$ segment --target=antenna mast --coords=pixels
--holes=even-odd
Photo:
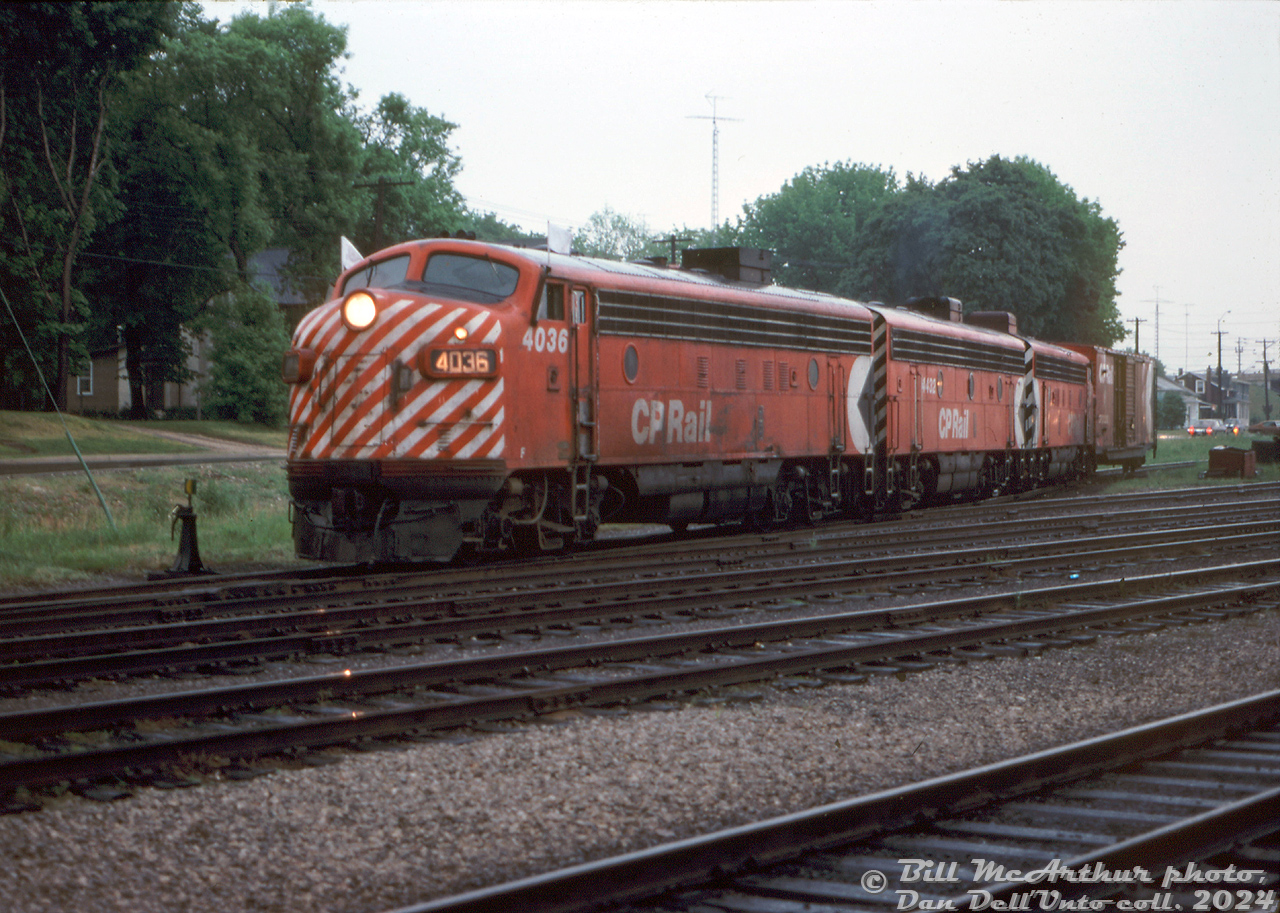
[[[715,229],[718,225],[718,202],[719,186],[718,147],[719,121],[740,121],[740,118],[730,118],[718,116],[717,105],[718,100],[725,97],[708,93],[705,97],[712,104],[713,115],[692,115],[687,117],[694,119],[710,119],[713,125],[712,140],[712,181],[711,204],[711,228]]]

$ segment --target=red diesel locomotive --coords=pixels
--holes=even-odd
[[[296,553],[328,561],[449,560],[461,550],[551,550],[592,538],[601,522],[701,523],[735,521],[766,525],[837,515],[868,516],[963,494],[986,495],[1088,474],[1098,462],[1141,463],[1151,443],[1151,360],[1092,347],[1057,346],[1019,336],[1008,313],[973,314],[963,323],[955,299],[917,299],[905,310],[768,285],[768,252],[734,249],[686,250],[679,270],[659,261],[623,263],[442,238],[401,244],[373,255],[340,275],[330,300],[301,320],[283,366],[290,387],[288,469]]]

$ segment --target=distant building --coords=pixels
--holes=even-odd
[[[1179,396],[1182,400],[1184,408],[1184,414],[1181,424],[1184,426],[1200,417],[1203,409],[1211,408],[1207,401],[1191,389],[1179,382],[1163,377],[1158,377],[1156,382],[1157,386],[1157,401],[1163,401],[1166,394],[1172,392]]]
[[[68,378],[67,411],[77,414],[121,414],[132,408],[132,397],[126,367],[126,347],[120,338],[116,345],[92,351],[90,363],[78,367],[80,372]],[[177,409],[194,409],[197,416],[201,414],[200,386],[209,375],[211,341],[207,334],[193,338],[184,331],[192,349],[186,365],[193,379],[184,385],[169,382],[149,384],[145,392],[146,401],[152,410],[161,414]],[[310,306],[282,275],[281,271],[288,258],[287,249],[267,249],[250,258],[249,265],[254,284],[270,294],[284,314],[288,326],[293,327]]]
[[[317,302],[308,302],[281,273],[288,260],[289,250],[282,248],[272,248],[259,253],[250,258],[249,265],[253,283],[269,293],[283,312],[287,326],[291,329],[296,326],[303,315]]]
[[[1189,416],[1189,420],[1200,418],[1217,418],[1224,421],[1235,419],[1248,424],[1250,412],[1250,388],[1248,383],[1235,379],[1225,370],[1221,372],[1221,388],[1218,383],[1218,371],[1210,369],[1203,373],[1180,372],[1175,382],[1198,397],[1198,414]]]
[[[115,346],[94,351],[88,364],[81,365],[78,373],[69,378],[66,399],[67,411],[74,414],[98,414],[113,415],[125,413],[132,407],[132,394],[126,368],[127,350],[121,338]],[[200,382],[208,376],[210,342],[207,335],[188,338],[192,350],[185,364],[194,377],[189,383],[156,382],[147,385],[144,396],[151,409],[160,413],[182,408],[193,409],[200,415]]]

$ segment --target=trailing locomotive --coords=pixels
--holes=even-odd
[[[961,321],[959,301],[943,298],[918,300],[905,310],[769,285],[767,252],[730,249],[684,251],[683,269],[658,261],[620,263],[450,239],[404,243],[373,255],[340,275],[329,301],[303,317],[283,364],[290,387],[288,466],[295,548],[302,557],[334,561],[449,560],[462,549],[547,551],[592,538],[601,522],[704,523],[738,521],[763,526],[842,515],[867,517],[962,495],[983,496],[1086,475],[1101,461],[1140,465],[1153,440],[1150,359],[1093,347],[1058,346],[1017,335],[1012,315],[986,312]]]

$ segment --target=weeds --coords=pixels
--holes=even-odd
[[[0,477],[0,589],[64,586],[103,577],[135,578],[170,566],[177,548],[171,537],[170,510],[186,501],[182,480],[196,477],[198,484],[195,501],[202,558],[216,570],[268,566],[296,566],[287,516],[288,495],[285,475],[279,463],[269,462],[236,464],[233,474],[209,465],[159,469],[98,471],[94,474],[118,526],[113,533],[82,476],[74,474]]]

